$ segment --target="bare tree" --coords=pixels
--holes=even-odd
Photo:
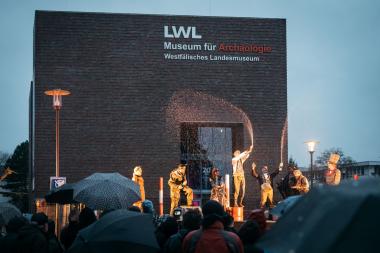
[[[354,163],[356,162],[351,156],[345,155],[341,148],[331,148],[322,152],[320,156],[318,156],[315,162],[316,165],[319,166],[326,166],[330,156],[333,153],[340,155],[340,158],[337,166],[347,164]]]

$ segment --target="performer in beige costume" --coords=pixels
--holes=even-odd
[[[340,184],[341,176],[341,171],[337,168],[337,164],[340,158],[340,157],[338,154],[332,153],[330,156],[327,166],[328,166],[328,168],[325,173],[325,183],[329,185],[338,185]]]
[[[180,192],[182,191],[184,192],[186,197],[187,197],[187,205],[190,206],[192,205],[193,197],[193,192],[191,188],[187,185],[186,174],[185,175],[186,169],[186,165],[182,164],[180,164],[177,168],[173,169],[170,174],[170,178],[169,179],[168,184],[170,188],[170,195],[171,201],[170,212],[171,216],[173,214],[173,210],[177,207],[180,199]]]
[[[142,203],[145,199],[144,178],[143,180],[142,173],[142,167],[140,166],[136,166],[134,169],[132,180],[138,184],[140,188],[141,198],[141,200],[134,203],[134,205],[139,207],[141,210],[141,205]]]
[[[243,168],[244,163],[249,157],[249,156],[253,149],[253,146],[250,146],[250,148],[242,153],[238,150],[237,149],[234,153],[234,157],[232,159],[233,174],[234,190],[234,205],[235,207],[240,206],[238,207],[243,207],[243,201],[245,193],[245,183],[244,166]],[[241,190],[241,194],[240,199],[238,198]]]

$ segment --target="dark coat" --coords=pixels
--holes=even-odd
[[[11,253],[16,252],[16,247],[18,243],[17,240],[17,233],[8,233],[6,236],[2,237],[0,237],[0,245],[1,253]]]
[[[78,233],[79,229],[79,223],[75,222],[71,222],[61,230],[60,239],[61,242],[66,250],[70,248],[70,247],[74,241]]]
[[[17,240],[18,240],[18,244],[17,251],[19,253],[48,253],[49,244],[46,236],[38,227],[34,225],[28,224],[21,228],[19,232]]]
[[[178,253],[182,252],[182,242],[185,237],[190,231],[190,230],[185,229],[181,229],[179,232],[173,235],[167,240],[163,249],[163,253]]]

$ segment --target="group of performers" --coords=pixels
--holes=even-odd
[[[193,196],[193,190],[188,186],[186,176],[186,164],[180,164],[170,172],[168,183],[170,190],[170,197],[171,201],[170,208],[170,214],[173,214],[173,210],[179,205],[181,191],[185,194],[188,206],[192,206]],[[245,184],[244,163],[249,157],[253,150],[253,146],[243,152],[236,150],[233,155],[232,161],[234,193],[234,207],[243,207],[243,201],[245,193]],[[274,181],[275,177],[281,172],[284,164],[280,163],[279,167],[270,173],[268,166],[263,166],[260,173],[256,170],[256,163],[252,163],[251,172],[252,176],[257,179],[260,186],[261,195],[260,208],[264,208],[268,203],[270,208],[274,207],[273,197]],[[307,179],[297,167],[289,167],[287,175],[282,180],[278,188],[284,199],[285,198],[292,195],[297,195],[306,194],[309,190],[309,183]],[[212,188],[210,198],[219,202],[225,207],[228,205],[226,187],[223,179],[218,168],[212,168],[209,177],[209,181]],[[328,168],[325,173],[325,183],[329,185],[337,185],[340,183],[341,173],[337,166],[340,156],[337,154],[331,154],[330,158],[327,164]],[[141,201],[134,204],[141,207],[141,202],[145,200],[144,181],[142,177],[142,169],[140,165],[134,168],[132,180],[139,184],[141,195]]]
[[[243,201],[245,193],[245,184],[244,163],[249,157],[253,150],[253,146],[248,147],[250,148],[242,152],[235,150],[232,160],[234,193],[234,207],[243,207]],[[256,178],[260,186],[261,195],[260,208],[264,208],[268,203],[270,208],[274,207],[273,197],[274,181],[275,177],[283,170],[283,163],[280,163],[279,167],[274,171],[270,173],[268,166],[263,166],[260,174],[256,168],[256,164],[252,162],[251,175]],[[170,172],[170,178],[168,183],[170,188],[171,205],[170,214],[178,206],[181,190],[185,193],[187,200],[187,205],[191,205],[193,197],[193,190],[187,185],[186,174],[186,165],[182,164]],[[286,187],[284,198],[288,196],[306,194],[309,190],[309,181],[302,173],[300,169],[295,167],[290,167],[288,173],[282,181],[282,185]],[[212,188],[210,198],[217,201],[226,207],[227,203],[227,197],[226,186],[218,168],[212,168],[209,177],[209,181]],[[339,185],[341,173],[337,166],[340,156],[337,154],[331,154],[328,164],[328,168],[325,173],[325,183],[329,185]]]

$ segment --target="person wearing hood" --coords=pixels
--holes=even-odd
[[[203,216],[202,226],[200,229],[190,232],[185,238],[182,245],[183,251],[185,253],[242,253],[244,248],[240,239],[235,233],[226,231],[224,229],[224,217],[226,214],[221,204],[213,200],[209,200],[204,204],[202,208]]]

